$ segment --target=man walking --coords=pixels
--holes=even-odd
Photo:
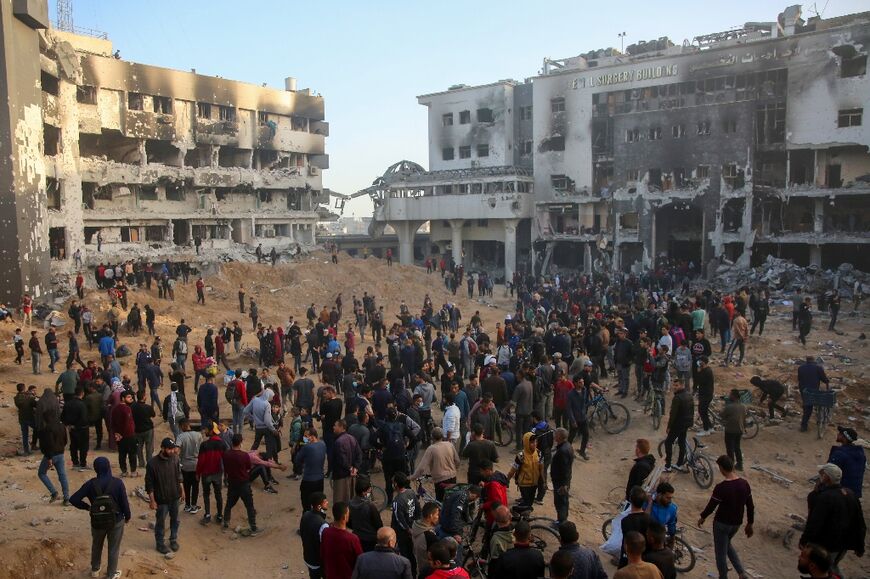
[[[121,470],[121,477],[126,477],[128,473],[127,466],[129,461],[130,474],[133,478],[138,476],[137,465],[137,440],[135,434],[135,424],[131,407],[133,403],[134,395],[132,391],[127,390],[121,393],[121,402],[112,411],[110,419],[112,432],[117,445],[119,457],[119,463]]]
[[[125,486],[119,478],[113,477],[109,460],[105,457],[97,457],[93,464],[96,476],[84,483],[80,489],[70,497],[70,503],[76,508],[90,512],[92,544],[91,551],[91,577],[98,577],[101,570],[102,553],[104,544],[108,543],[107,579],[121,579],[122,573],[118,568],[119,553],[125,525],[132,518]]]
[[[232,438],[232,448],[223,453],[223,463],[228,485],[227,498],[223,516],[223,528],[227,530],[231,517],[231,512],[236,503],[241,499],[246,508],[249,526],[250,536],[256,536],[261,532],[256,523],[256,511],[254,507],[250,478],[252,463],[250,454],[240,449],[243,438],[241,433],[235,433]]]
[[[746,577],[746,572],[736,551],[731,542],[742,525],[745,511],[747,521],[744,532],[749,539],[753,536],[754,504],[749,483],[735,473],[733,461],[723,454],[716,461],[725,480],[717,484],[707,505],[700,515],[698,526],[703,527],[706,518],[715,511],[713,527],[713,538],[716,564],[720,579],[726,579],[728,575],[728,563],[729,561],[740,578]]]
[[[164,555],[178,551],[180,547],[178,541],[179,519],[179,504],[185,497],[182,485],[183,481],[178,456],[178,445],[170,438],[164,438],[161,444],[161,451],[151,459],[146,466],[145,489],[150,501],[150,509],[156,511],[155,536],[156,550]],[[165,527],[167,514],[170,520],[169,524],[170,528],[169,547],[164,543]]]
[[[318,439],[317,428],[309,427],[303,435],[303,444],[296,453],[293,459],[296,470],[302,469],[302,479],[300,483],[300,495],[303,511],[310,508],[310,498],[316,494],[322,494],[324,489],[324,466],[327,453],[325,443]]]
[[[57,491],[47,475],[50,466],[54,467],[61,485],[63,496],[63,506],[68,506],[69,491],[64,459],[64,452],[67,442],[67,432],[54,410],[48,410],[42,416],[42,420],[39,426],[39,441],[43,456],[38,469],[38,477],[50,493],[50,502],[55,502],[58,498]]]
[[[688,429],[692,426],[694,419],[694,401],[692,395],[684,386],[681,380],[675,378],[673,385],[675,394],[673,398],[668,421],[667,436],[665,443],[666,457],[665,472],[672,472],[672,463],[673,445],[675,440],[679,446],[679,452],[676,466],[679,471],[685,471],[686,449],[686,437]]]
[[[355,438],[347,433],[347,423],[343,420],[338,420],[332,428],[336,436],[328,466],[332,472],[333,498],[333,503],[348,503],[352,495],[352,477],[356,476],[362,462],[362,453],[358,443]]]
[[[553,497],[558,523],[565,523],[568,519],[568,510],[574,452],[572,447],[568,440],[568,431],[563,428],[556,428],[554,437],[555,446],[550,467],[550,471],[553,488]]]
[[[345,579],[352,575],[357,559],[362,553],[362,548],[358,537],[347,529],[347,525],[349,518],[349,508],[346,502],[338,502],[333,505],[332,510],[334,519],[332,525],[324,529],[321,535],[320,554],[323,579]]]
[[[83,400],[84,396],[84,390],[82,386],[76,386],[73,398],[65,402],[61,415],[63,424],[69,428],[70,452],[74,468],[81,472],[86,470],[89,445],[89,429],[88,410]]]
[[[812,394],[819,392],[821,383],[826,385],[826,389],[830,387],[829,380],[822,366],[816,362],[815,356],[807,356],[805,362],[798,369],[798,388],[803,398],[805,392]],[[804,404],[800,430],[805,433],[808,429],[808,424],[813,411],[813,404]]]

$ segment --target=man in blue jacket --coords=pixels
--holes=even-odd
[[[807,356],[805,363],[798,367],[798,388],[802,395],[805,391],[814,392],[819,392],[821,382],[829,387],[829,380],[822,366],[816,363],[815,357],[811,356]],[[808,431],[808,424],[813,411],[813,405],[804,405],[803,410],[803,415],[800,429],[802,433]]]
[[[131,519],[131,513],[125,487],[122,480],[112,476],[110,461],[105,457],[99,457],[94,460],[93,465],[96,477],[85,482],[79,490],[70,497],[70,504],[79,509],[90,511],[97,497],[108,495],[114,501],[115,515],[116,520],[114,526],[107,528],[98,528],[92,525],[91,576],[96,577],[100,574],[103,545],[108,539],[108,562],[107,577],[111,579],[120,579],[122,572],[117,568],[121,542],[125,523]]]
[[[866,466],[866,456],[863,448],[854,444],[858,437],[857,432],[851,428],[838,426],[838,435],[836,440],[841,446],[833,446],[830,451],[829,457],[827,462],[837,465],[842,471],[841,485],[853,491],[854,495],[860,500],[862,493],[863,479]]]

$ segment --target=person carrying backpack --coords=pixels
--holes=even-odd
[[[225,398],[230,405],[232,412],[232,427],[234,433],[241,433],[243,425],[243,412],[248,403],[246,384],[241,378],[242,373],[240,369],[236,369],[231,380],[227,377],[225,389]]]
[[[420,432],[420,426],[405,415],[398,412],[396,408],[391,406],[387,411],[386,419],[380,424],[377,434],[377,442],[382,450],[381,460],[385,479],[388,502],[392,502],[393,489],[390,483],[394,474],[401,472],[408,476],[410,470],[407,455],[407,449],[413,444]]]
[[[93,466],[96,476],[83,484],[81,488],[70,497],[70,503],[76,508],[89,511],[90,516],[92,540],[91,559],[91,577],[98,577],[100,573],[104,541],[108,540],[108,559],[107,578],[112,579],[120,579],[122,573],[118,568],[118,561],[124,526],[132,518],[125,485],[122,480],[113,476],[109,460],[105,456],[94,459]]]

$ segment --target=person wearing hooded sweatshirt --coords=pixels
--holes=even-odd
[[[840,468],[842,472],[841,485],[851,490],[859,500],[862,496],[863,479],[866,467],[866,458],[864,448],[854,444],[858,438],[858,434],[853,428],[838,426],[837,442],[841,445],[831,447],[827,463],[833,463]]]
[[[108,551],[107,578],[112,579],[120,579],[122,572],[118,570],[118,561],[124,526],[132,518],[125,486],[122,480],[113,476],[109,460],[105,456],[94,459],[93,466],[96,476],[86,482],[70,498],[71,505],[82,510],[90,511],[98,497],[108,495],[112,500],[115,512],[115,524],[107,528],[99,528],[91,526],[92,543],[91,554],[91,576],[97,577],[101,570],[101,562],[104,543],[108,542]]]
[[[537,450],[535,433],[527,432],[522,437],[523,450],[517,454],[513,464],[507,476],[508,480],[515,478],[521,495],[521,505],[528,507],[533,507],[536,492],[543,474],[543,458]]]
[[[636,486],[643,487],[645,481],[653,470],[655,465],[655,457],[650,452],[650,442],[646,439],[637,439],[635,449],[635,456],[634,463],[630,471],[626,487],[625,500],[629,500],[631,489]]]
[[[348,526],[359,539],[364,552],[374,551],[377,541],[377,532],[383,525],[378,508],[371,500],[371,483],[367,476],[357,476],[355,484],[355,495],[349,503],[350,516]]]
[[[419,567],[423,566],[427,559],[427,553],[430,547],[439,540],[436,529],[440,516],[440,506],[435,502],[428,502],[422,506],[420,518],[414,521],[410,531],[412,540],[414,557],[417,562]]]
[[[137,440],[135,434],[135,422],[133,417],[131,405],[133,404],[134,395],[132,391],[128,390],[122,393],[121,402],[111,411],[111,420],[113,436],[117,444],[122,477],[127,477],[127,465],[129,461],[130,473],[133,477],[138,476],[137,463]]]
[[[267,456],[277,461],[279,436],[272,418],[271,407],[271,401],[274,397],[274,393],[270,388],[266,388],[261,392],[259,396],[253,398],[244,409],[243,414],[243,420],[248,417],[253,424],[255,431],[255,437],[251,450],[258,450],[261,439],[265,438]]]
[[[63,506],[69,506],[69,494],[68,481],[65,469],[64,451],[68,440],[66,431],[57,414],[50,410],[42,416],[42,422],[39,432],[39,442],[43,457],[38,468],[38,476],[50,493],[50,502],[55,502],[58,498],[58,492],[46,474],[52,464],[57,473],[62,488],[63,498]]]

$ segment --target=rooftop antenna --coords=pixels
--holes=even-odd
[[[57,29],[67,32],[74,32],[72,0],[57,0]]]
[[[626,32],[622,31],[624,32],[619,33],[618,36],[620,39],[621,43],[621,47],[620,52],[624,54],[624,39],[626,35]]]
[[[823,15],[826,10],[829,0],[826,0],[825,4],[820,12],[815,1],[810,9],[810,11],[817,17],[821,19]]]

